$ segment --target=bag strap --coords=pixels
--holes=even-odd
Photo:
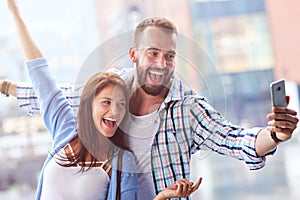
[[[122,164],[123,150],[120,150],[118,156],[118,161],[117,176],[117,186],[116,191],[117,189],[116,194],[116,200],[121,200],[121,186],[120,188],[121,182],[121,178],[122,168]]]

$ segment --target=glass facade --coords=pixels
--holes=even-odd
[[[205,97],[215,93],[212,98],[213,104],[228,120],[246,127],[261,126],[266,126],[267,121],[266,116],[271,110],[269,85],[274,79],[274,57],[268,20],[264,0],[228,0],[199,0],[191,2],[191,10],[194,38],[207,52],[215,66],[217,73],[207,73],[206,78],[207,82],[213,83],[219,77],[222,81],[223,87],[214,86],[210,89],[219,91],[214,93],[204,87],[202,91]],[[239,199],[254,200],[279,200],[283,199],[292,200],[299,199],[300,194],[295,188],[298,183],[297,179],[300,175],[294,166],[300,163],[295,153],[300,151],[295,138],[294,141],[278,149],[274,157],[267,157],[267,164],[263,169],[255,171],[248,170],[242,162],[227,158],[210,152],[203,153],[199,152],[193,156],[192,169],[192,177],[204,176],[202,188],[194,194],[194,199],[203,199],[216,200],[225,199],[235,200]],[[199,60],[199,66],[203,66]]]
[[[231,120],[235,123],[244,123],[250,125],[262,126],[266,124],[266,120],[265,116],[269,111],[270,104],[269,83],[274,80],[273,70],[274,62],[269,29],[264,1],[258,0],[249,1],[243,0],[234,0],[230,1],[192,1],[191,6],[191,11],[195,40],[204,48],[214,64],[218,73],[210,74],[205,78],[215,80],[216,76],[220,76],[222,80],[225,95],[217,95],[213,98],[216,103],[216,107]],[[260,108],[259,114],[251,109],[253,106]],[[204,96],[209,91],[203,90]],[[225,107],[222,106],[224,101],[226,101]]]

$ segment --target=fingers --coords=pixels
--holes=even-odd
[[[12,12],[14,12],[12,13],[18,12],[18,1],[16,0],[7,0],[8,9]]]
[[[286,107],[273,107],[272,110],[274,113],[283,113],[288,114],[295,115],[298,113],[296,111]]]
[[[299,120],[297,117],[297,112],[291,109],[282,107],[273,107],[273,113],[268,114],[267,117],[268,120],[283,121],[289,122],[295,124],[297,124]]]
[[[267,115],[268,120],[270,120],[268,123],[267,130],[279,133],[278,138],[285,140],[291,138],[293,132],[296,128],[299,121],[297,117],[297,112],[291,109],[284,107],[273,107],[272,109],[273,113]]]
[[[290,101],[290,96],[286,96],[286,100],[287,104],[288,105]]]
[[[282,132],[278,129],[287,129],[293,131],[297,126],[297,117],[293,122],[285,120],[276,120],[270,121],[268,122],[268,126],[272,127],[273,128],[278,130],[273,130],[271,131],[278,132]]]
[[[190,194],[197,190],[199,187],[202,181],[202,177],[200,177],[197,182],[194,186],[192,186],[190,193]]]
[[[186,179],[182,179],[176,182],[177,187],[178,186],[177,190],[177,194],[181,196],[179,197],[186,197],[190,195],[198,189],[202,181],[202,177],[200,177],[195,185],[194,183],[193,185],[193,182],[191,182]]]
[[[187,180],[188,179],[181,179],[165,189],[161,191],[158,195],[156,199],[160,199],[177,198],[183,198],[187,197],[192,194],[192,193],[198,189],[202,181],[202,178],[199,178],[196,184]]]
[[[190,194],[191,188],[193,183],[188,181],[187,179],[180,179],[180,180],[176,182],[177,188],[176,193],[182,197],[186,197]]]

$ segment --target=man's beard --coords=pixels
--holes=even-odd
[[[140,86],[143,90],[146,93],[152,96],[157,96],[161,94],[163,94],[164,90],[169,89],[169,83],[171,82],[172,78],[174,72],[169,69],[168,67],[164,67],[163,69],[164,77],[162,84],[154,86],[146,82],[147,81],[147,77],[149,73],[149,70],[154,69],[157,67],[153,66],[148,67],[146,71],[142,70],[143,67],[139,66],[138,68],[137,66],[137,79]],[[160,70],[161,72],[161,68],[159,68]]]

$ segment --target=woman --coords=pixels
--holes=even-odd
[[[138,180],[136,172],[135,157],[126,148],[122,143],[122,132],[118,127],[125,115],[127,106],[128,97],[126,85],[118,76],[112,73],[99,73],[92,76],[86,84],[81,95],[80,102],[80,107],[78,113],[78,119],[75,118],[75,114],[66,98],[62,95],[49,71],[47,61],[29,33],[24,22],[19,13],[17,5],[15,0],[7,0],[9,9],[13,15],[16,27],[26,61],[27,69],[32,82],[38,95],[41,106],[41,111],[46,125],[51,135],[53,141],[53,145],[42,169],[37,192],[36,199],[124,199],[126,200],[137,199],[138,187]],[[176,197],[185,197],[197,190],[201,182],[201,178],[195,185],[187,180],[183,179],[159,193],[155,199],[158,200]]]

